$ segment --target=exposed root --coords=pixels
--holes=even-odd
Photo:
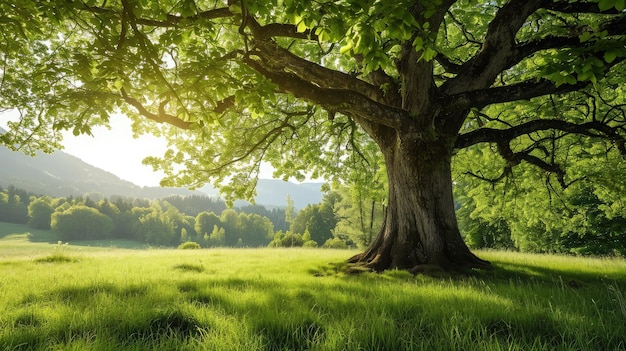
[[[429,262],[423,263],[417,263],[409,267],[391,267],[392,260],[388,257],[384,257],[380,252],[372,257],[372,252],[362,252],[348,259],[348,263],[352,264],[352,273],[356,272],[371,271],[381,272],[388,269],[404,269],[408,271],[413,275],[422,274],[435,277],[448,277],[452,275],[469,275],[473,269],[488,270],[493,270],[493,266],[489,261],[483,260],[468,251],[465,255],[454,260],[444,258],[439,262],[433,263]]]
[[[349,263],[357,263],[361,262],[364,256],[365,252],[363,252],[353,256],[346,261]]]
[[[446,277],[450,276],[450,272],[446,270],[442,267],[438,265],[428,264],[421,264],[409,269],[410,274],[416,275],[421,274],[433,277]]]
[[[381,272],[392,267],[389,266],[388,260],[384,260],[382,254],[377,254],[371,259],[366,258],[366,252],[359,254],[352,257],[348,260],[348,263],[352,263],[368,269],[372,271]]]

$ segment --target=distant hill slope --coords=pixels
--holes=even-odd
[[[39,153],[34,157],[29,156],[22,153],[12,151],[0,145],[0,186],[6,187],[10,185],[38,194],[54,196],[75,196],[90,193],[100,193],[105,196],[119,195],[152,199],[164,197],[171,195],[183,195],[200,194],[186,189],[151,187],[141,187],[119,178],[111,173],[90,165],[75,157],[60,151],[51,154]]]
[[[293,201],[295,209],[301,209],[310,204],[316,204],[322,202],[323,194],[321,188],[324,182],[316,182],[294,183],[276,179],[259,179],[257,185],[257,195],[255,199],[256,204],[272,207],[285,207],[288,194]],[[205,193],[213,196],[217,196],[218,192],[210,186],[205,186],[197,189]],[[236,201],[234,206],[243,206],[250,203],[244,201]]]
[[[107,197],[114,195],[153,199],[166,197],[172,195],[201,195],[218,196],[217,191],[208,185],[195,191],[179,188],[142,187],[121,179],[113,174],[88,164],[76,157],[60,151],[51,154],[39,153],[34,157],[10,150],[4,146],[0,146],[0,186],[5,187],[11,185],[38,194],[62,197],[71,195],[75,196],[93,193],[99,193]],[[285,207],[287,194],[291,197],[297,210],[303,208],[308,204],[319,203],[322,199],[321,187],[323,183],[308,183],[296,184],[279,180],[260,179],[257,188],[258,195],[255,200],[257,204],[275,207]],[[242,205],[246,202],[237,202],[237,205]]]

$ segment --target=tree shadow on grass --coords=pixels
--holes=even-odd
[[[534,264],[515,263],[507,262],[496,262],[492,271],[474,271],[474,277],[495,283],[499,283],[512,280],[520,282],[532,283],[548,283],[552,284],[556,282],[564,287],[576,289],[580,288],[586,285],[601,284],[609,282],[615,282],[621,285],[626,284],[626,269],[600,272],[595,272],[591,270],[573,270],[570,268],[545,267]]]
[[[28,231],[27,237],[30,242],[47,243],[55,243],[58,241],[56,237],[53,233],[52,231],[37,230],[33,230],[29,232]]]
[[[123,304],[114,311],[104,310],[98,312],[98,322],[87,323],[70,332],[65,331],[52,335],[62,343],[71,342],[71,337],[86,338],[98,332],[119,345],[159,345],[164,335],[174,341],[201,338],[224,326],[216,323],[224,318],[237,321],[244,339],[255,340],[265,350],[287,350],[324,349],[322,345],[345,344],[347,350],[365,350],[476,349],[471,347],[476,340],[491,340],[502,348],[522,349],[537,344],[550,348],[559,348],[561,342],[576,350],[581,341],[589,341],[589,349],[615,349],[626,342],[623,337],[616,336],[623,328],[614,327],[610,335],[601,327],[591,326],[581,338],[569,320],[546,312],[544,305],[525,306],[528,296],[522,294],[526,284],[554,291],[556,282],[574,279],[585,284],[598,284],[602,279],[623,280],[625,272],[612,273],[603,278],[588,272],[576,272],[555,268],[545,268],[530,264],[495,264],[495,270],[468,277],[449,278],[415,277],[404,271],[350,275],[341,272],[342,263],[333,263],[297,276],[298,284],[277,277],[251,278],[217,276],[194,265],[181,264],[169,268],[174,272],[185,274],[185,278],[174,282],[174,294],[155,293],[151,284],[122,287],[104,282],[80,286],[60,287],[46,293],[25,297],[20,306],[35,304],[43,299],[45,303],[60,303],[79,310],[92,308],[95,303],[109,297]],[[132,310],[141,315],[123,314],[124,309],[138,303],[142,308]],[[26,326],[17,329],[26,339],[30,319],[22,317]],[[578,313],[567,305],[556,306],[563,314]],[[512,282],[522,286],[511,292],[506,289]],[[203,315],[218,316],[209,322],[197,317]],[[40,349],[51,345],[41,339]],[[0,346],[15,345],[19,338]],[[45,324],[45,319],[38,317],[40,323]]]
[[[0,222],[0,239],[15,235],[18,236],[26,236],[27,239],[32,242],[42,242],[51,243],[56,242],[56,238],[53,233],[49,230],[44,230],[31,228],[23,224],[16,224],[12,223]]]

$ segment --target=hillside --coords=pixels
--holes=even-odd
[[[35,193],[56,196],[82,195],[88,193],[99,193],[105,196],[120,195],[153,199],[173,195],[189,195],[194,193],[185,189],[150,187],[140,187],[132,183],[121,179],[113,174],[92,166],[73,156],[60,151],[54,152],[53,154],[37,153],[35,157],[28,156],[20,152],[14,152],[0,145],[0,158],[2,165],[0,169],[0,186],[5,187],[11,185]]]
[[[288,194],[293,201],[295,209],[301,209],[305,207],[309,204],[316,204],[322,201],[323,194],[321,188],[324,183],[320,182],[294,183],[276,179],[259,179],[257,185],[257,195],[255,199],[256,204],[263,205],[267,207],[285,207]],[[197,189],[211,196],[218,196],[218,192],[212,187],[208,185]],[[240,200],[235,202],[236,207],[247,205],[249,202]]]
[[[12,151],[0,145],[0,186],[5,187],[11,185],[38,194],[62,197],[71,195],[75,196],[93,193],[99,193],[106,197],[118,195],[141,198],[154,199],[166,197],[172,195],[201,195],[218,196],[218,192],[209,185],[195,191],[179,188],[142,187],[121,179],[114,174],[88,164],[78,158],[58,150],[52,154],[38,153],[33,157],[17,152]],[[258,181],[256,203],[272,207],[282,207],[286,205],[286,198],[288,194],[293,200],[296,208],[300,209],[308,204],[319,203],[322,198],[321,187],[322,183],[310,183],[296,184],[279,180],[262,179]],[[247,202],[239,201],[236,205],[242,205]]]

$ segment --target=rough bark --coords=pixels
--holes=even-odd
[[[392,133],[389,137],[377,139],[384,155],[389,179],[389,201],[383,226],[377,237],[364,252],[351,258],[349,262],[363,264],[377,271],[393,268],[407,269],[414,273],[429,271],[433,269],[456,273],[462,273],[474,268],[490,269],[490,263],[480,259],[471,253],[461,237],[456,219],[452,190],[451,165],[452,142],[426,137],[421,134],[399,133]]]

